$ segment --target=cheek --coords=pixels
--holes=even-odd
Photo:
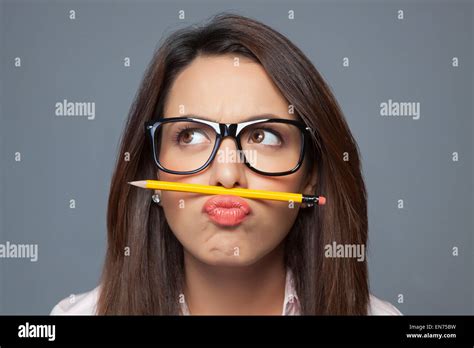
[[[249,180],[249,188],[254,188],[264,190],[275,191],[279,192],[302,193],[303,185],[304,171],[301,169],[294,173],[289,175],[277,177],[272,177],[256,176]],[[276,203],[281,206],[286,204],[287,207],[289,202],[265,201],[261,202],[267,202]],[[297,205],[295,202],[295,208]]]
[[[266,238],[261,244],[267,244],[268,247],[274,248],[287,236],[297,217],[300,207],[299,203],[291,202],[271,201],[267,201],[259,201],[262,206],[261,213],[261,218],[258,219],[261,238]],[[291,175],[278,177],[263,177],[259,176],[254,178],[252,182],[252,187],[265,190],[284,192],[301,193],[301,186],[303,171],[301,170]]]
[[[165,215],[166,220],[173,233],[185,249],[191,250],[193,254],[202,243],[202,238],[206,238],[206,232],[202,223],[202,214],[196,201],[200,201],[200,198],[191,194],[185,193],[166,191],[162,191],[161,195],[162,199],[161,205]]]
[[[279,245],[289,232],[295,221],[298,214],[299,208],[296,204],[286,202],[266,201],[264,205],[258,211],[258,216],[255,217],[256,225],[254,229],[255,233],[255,245],[257,245],[263,250],[270,251]]]

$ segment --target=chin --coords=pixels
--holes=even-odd
[[[217,266],[234,267],[238,267],[249,266],[257,262],[259,258],[255,255],[250,256],[250,255],[245,256],[241,255],[237,256],[231,253],[225,254],[219,251],[213,251],[202,261],[208,265]]]

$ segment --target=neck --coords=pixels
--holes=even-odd
[[[184,257],[185,277],[184,294],[186,303],[191,314],[196,315],[281,315],[284,301],[286,270],[284,262],[283,242],[278,247],[254,264],[246,266],[215,266],[203,263],[184,250]]]

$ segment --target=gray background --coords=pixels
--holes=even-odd
[[[219,11],[228,10],[260,20],[284,34],[305,52],[329,83],[341,105],[361,151],[369,198],[369,267],[372,293],[392,303],[405,314],[473,314],[473,73],[473,3],[465,1],[379,2],[371,1],[238,1],[174,2],[166,1],[112,2],[2,1],[0,7],[1,112],[0,125],[0,243],[38,243],[40,259],[35,263],[27,259],[0,259],[0,314],[47,314],[58,301],[72,293],[88,291],[97,285],[106,247],[105,213],[111,175],[125,118],[147,64],[162,38],[177,28],[200,21]],[[380,117],[380,103],[388,100],[421,102],[421,119]],[[55,103],[63,100],[96,102],[96,119],[54,116]],[[451,57],[459,57],[459,68],[451,67]],[[397,9],[404,9],[405,20],[397,20]],[[131,57],[131,67],[123,67],[123,57]],[[350,57],[350,67],[342,67],[342,57]],[[14,57],[21,57],[22,68],[14,67]],[[76,9],[76,20],[69,20],[69,9]],[[22,162],[14,162],[14,152],[21,152]],[[397,209],[397,199],[404,199],[405,209]],[[178,20],[178,12],[185,9],[186,20]],[[295,20],[288,20],[288,10],[295,10]],[[76,199],[76,209],[69,209],[69,199]],[[459,162],[452,162],[453,151],[459,152]],[[459,247],[459,256],[452,256],[453,246]],[[404,303],[398,303],[398,294],[404,294]]]

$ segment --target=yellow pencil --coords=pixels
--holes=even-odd
[[[127,182],[130,184],[139,187],[147,189],[163,190],[185,192],[189,192],[213,195],[232,195],[246,198],[263,199],[269,200],[288,201],[303,203],[309,203],[313,205],[324,205],[327,199],[323,196],[318,196],[306,195],[298,193],[279,192],[262,190],[257,190],[238,188],[231,188],[231,189],[215,186],[196,184],[181,183],[152,180],[144,180],[142,181]]]

